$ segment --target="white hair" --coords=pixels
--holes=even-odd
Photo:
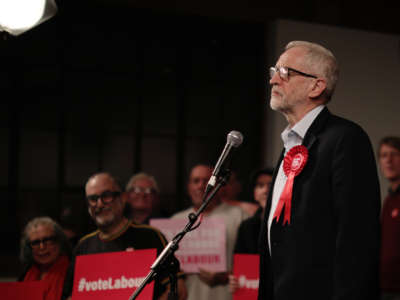
[[[127,191],[132,188],[132,187],[136,181],[144,179],[149,181],[152,183],[153,189],[157,192],[155,193],[159,194],[159,188],[156,180],[155,177],[143,172],[141,172],[136,174],[131,177],[126,185],[126,191]]]
[[[296,47],[301,47],[307,50],[306,63],[313,67],[317,69],[318,75],[322,77],[326,80],[326,88],[324,92],[325,97],[327,100],[326,102],[330,101],[334,92],[339,76],[339,68],[338,63],[335,57],[331,51],[324,47],[318,44],[306,41],[291,41],[286,45],[285,50],[287,50]]]

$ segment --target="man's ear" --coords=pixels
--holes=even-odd
[[[312,89],[309,94],[310,98],[319,98],[325,90],[326,88],[326,82],[324,79],[318,78],[314,81],[312,88]]]

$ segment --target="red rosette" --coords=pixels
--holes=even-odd
[[[290,224],[291,207],[292,193],[293,188],[294,178],[301,173],[308,159],[308,151],[306,147],[302,145],[298,145],[291,148],[289,152],[285,155],[283,165],[283,169],[287,177],[286,183],[279,200],[278,205],[275,211],[273,219],[276,219],[277,223],[278,221],[283,209],[284,209],[284,215],[283,226],[286,223]]]
[[[286,155],[284,159],[284,163],[283,168],[286,175],[288,177],[290,173],[294,173],[294,176],[297,176],[303,169],[308,159],[308,151],[306,147],[302,145],[298,145],[291,148],[289,152]]]

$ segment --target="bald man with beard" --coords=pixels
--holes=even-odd
[[[124,215],[124,210],[126,202],[126,195],[122,193],[119,185],[115,179],[108,173],[97,173],[90,177],[87,182],[85,188],[87,205],[89,214],[95,223],[98,229],[94,232],[83,237],[75,248],[73,258],[69,268],[64,286],[62,299],[69,299],[72,293],[75,261],[76,256],[81,255],[121,251],[129,251],[141,249],[157,249],[157,255],[159,255],[167,243],[165,237],[156,229],[146,225],[136,225],[129,220]],[[160,274],[155,282],[153,299],[167,299],[169,287],[167,274]],[[186,299],[186,289],[183,280],[179,278],[178,283],[178,289],[179,299]]]

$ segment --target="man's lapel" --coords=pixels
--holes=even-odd
[[[302,145],[303,145],[308,149],[309,153],[312,147],[317,140],[317,136],[323,129],[324,128],[327,121],[331,115],[331,114],[326,106],[316,118],[308,129],[303,141]]]

